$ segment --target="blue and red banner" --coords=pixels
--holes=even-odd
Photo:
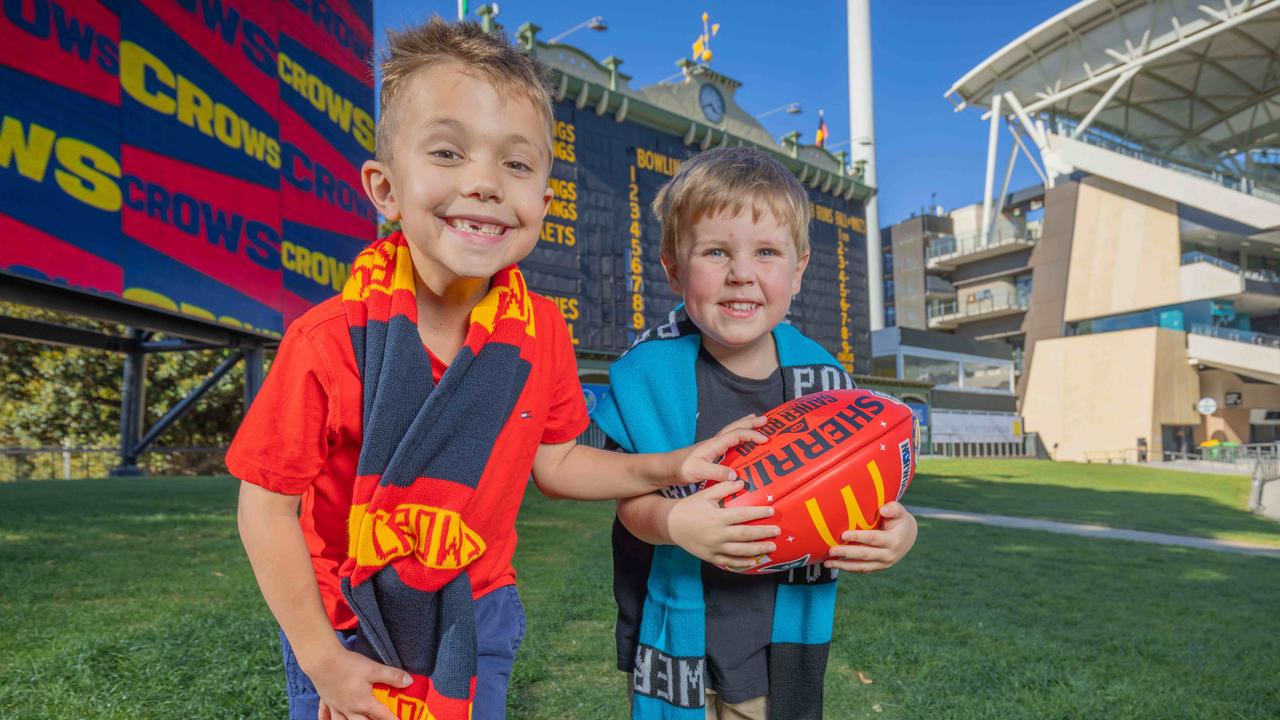
[[[374,100],[370,67],[372,0],[4,0],[0,10],[0,271],[158,308],[268,336],[278,336],[292,319],[334,292],[353,257],[375,236],[376,213],[361,189],[359,166],[373,154]]]

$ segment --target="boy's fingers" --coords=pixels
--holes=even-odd
[[[693,477],[703,480],[715,481],[718,483],[729,483],[737,479],[736,473],[731,468],[708,461],[701,461],[692,467]],[[714,489],[714,485],[713,487],[703,491]]]
[[[701,497],[706,500],[715,502],[721,500],[738,491],[743,487],[744,483],[738,480],[727,482],[720,482],[710,485],[697,493]]]
[[[756,555],[766,555],[770,552],[776,551],[777,547],[771,542],[727,542],[722,549],[721,555],[739,560],[750,560],[754,565]]]
[[[412,679],[410,675],[404,671],[397,668],[385,665],[376,664],[376,669],[370,676],[371,682],[380,683],[400,688],[406,687],[412,683]]]
[[[889,538],[889,533],[877,530],[860,530],[856,531],[847,531],[842,534],[841,539],[844,543],[855,543],[872,546],[882,546],[886,544]]]
[[[761,426],[766,422],[765,418],[755,415],[748,415],[734,421],[723,428],[715,434],[719,435],[740,430],[750,430]]]
[[[746,558],[737,556],[722,554],[718,554],[712,557],[713,564],[732,569],[743,570],[748,569],[754,566],[757,562],[752,558]]]
[[[736,507],[724,510],[724,520],[731,524],[739,524],[767,518],[773,516],[775,512],[774,508],[767,506],[748,506],[744,507]]]
[[[778,526],[774,525],[737,525],[728,529],[727,535],[730,540],[742,542],[748,542],[776,537],[780,534],[780,530]]]
[[[901,517],[905,512],[905,507],[898,502],[894,501],[881,506],[880,513],[884,518],[892,518]]]

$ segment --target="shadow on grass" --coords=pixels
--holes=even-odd
[[[923,474],[916,478],[904,499],[907,505],[916,504],[947,509],[1078,523],[1088,523],[1121,528],[1214,538],[1246,539],[1280,546],[1280,523],[1199,495],[1145,491],[1098,489],[1036,483],[1020,479],[1016,482],[999,482],[991,478],[1022,478],[1026,476],[1004,474],[979,477],[968,475]]]

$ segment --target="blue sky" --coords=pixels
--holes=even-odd
[[[849,138],[846,21],[844,0],[812,0],[801,3],[767,2],[763,0],[711,0],[698,4],[668,0],[636,2],[502,0],[499,21],[511,32],[528,20],[541,26],[543,40],[598,14],[606,17],[608,31],[580,30],[565,40],[601,59],[612,54],[623,59],[622,71],[632,76],[631,87],[643,87],[676,73],[675,60],[690,53],[690,45],[701,29],[700,13],[704,10],[722,27],[713,42],[712,68],[742,82],[738,102],[749,111],[758,114],[796,100],[804,109],[803,115],[773,114],[762,121],[774,137],[799,129],[805,141],[812,142],[819,108],[825,111],[833,145]],[[880,223],[888,226],[929,205],[932,194],[947,209],[981,200],[987,129],[974,110],[956,113],[942,95],[956,79],[1001,47],[1070,4],[1068,0],[935,1],[873,0],[871,8]],[[380,46],[386,29],[413,23],[436,14],[456,18],[456,0],[375,0],[375,34]],[[1015,172],[1012,188],[1022,187],[1039,181],[1023,159]],[[999,169],[1008,158],[1009,135],[1002,133]]]

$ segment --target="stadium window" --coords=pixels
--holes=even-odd
[[[960,363],[956,360],[922,357],[904,354],[904,379],[930,383],[936,386],[943,386],[958,387],[960,382]]]

